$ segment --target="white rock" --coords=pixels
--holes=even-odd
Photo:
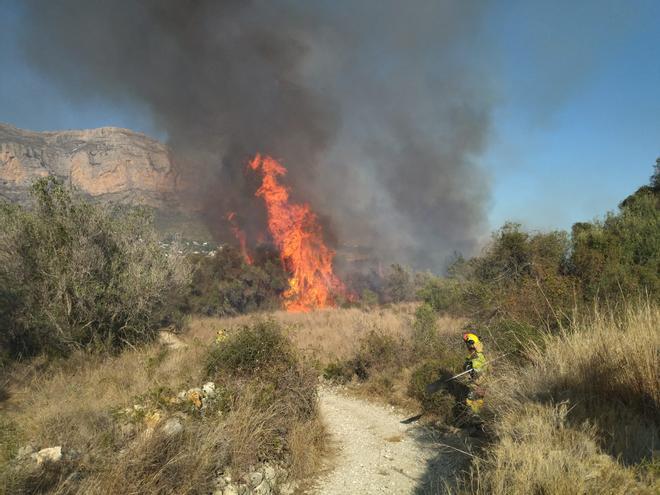
[[[62,446],[55,446],[57,447],[46,448],[39,451],[31,455],[32,459],[36,461],[37,465],[40,465],[45,462],[59,462],[62,458]]]
[[[159,342],[163,345],[172,349],[182,349],[188,346],[183,342],[174,334],[170,332],[166,331],[160,331],[158,337]]]
[[[294,482],[286,482],[280,485],[279,486],[279,491],[281,495],[292,495],[297,487],[297,484]]]
[[[275,468],[272,466],[268,464],[264,466],[264,473],[265,477],[268,481],[272,481],[276,478],[277,474]]]
[[[37,449],[34,445],[30,444],[28,444],[24,446],[20,448],[19,447],[16,457],[19,459],[27,458],[33,454],[37,451]]]
[[[222,495],[239,495],[239,492],[237,488],[233,485],[227,485],[229,486],[225,487],[222,493],[224,494]]]
[[[257,471],[257,472],[250,473],[247,478],[248,478],[249,483],[252,487],[256,487],[257,486],[261,483],[263,479],[263,475],[262,473]]]
[[[259,495],[270,495],[272,491],[270,483],[266,480],[263,480],[254,490],[254,494]]]
[[[162,430],[166,435],[171,436],[181,433],[183,430],[183,426],[178,418],[171,418],[163,425]]]
[[[206,396],[211,397],[215,396],[216,387],[214,382],[211,381],[206,383],[202,386],[202,390]]]

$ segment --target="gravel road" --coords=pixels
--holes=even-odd
[[[469,457],[452,449],[446,445],[463,450],[469,450],[459,435],[440,435],[420,426],[401,424],[402,415],[393,409],[348,396],[335,389],[320,388],[320,407],[322,416],[329,430],[337,453],[328,472],[318,479],[310,492],[315,495],[398,494],[444,493],[445,481],[451,485],[457,471],[465,466]]]

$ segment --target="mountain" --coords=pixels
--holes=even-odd
[[[28,202],[30,185],[38,176],[55,175],[87,196],[103,201],[109,201],[127,204],[142,204],[163,210],[175,204],[175,193],[179,179],[170,160],[168,148],[158,141],[141,134],[124,129],[109,127],[95,129],[51,132],[36,132],[19,129],[10,125],[0,124],[0,198],[13,202],[24,204]]]

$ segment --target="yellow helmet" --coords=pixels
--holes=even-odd
[[[469,351],[473,349],[477,352],[483,352],[483,345],[477,335],[472,333],[463,333],[463,339]]]

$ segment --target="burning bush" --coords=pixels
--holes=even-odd
[[[250,163],[250,167],[262,173],[262,184],[255,194],[263,198],[267,209],[269,231],[278,250],[283,264],[289,274],[288,287],[283,294],[284,307],[291,311],[307,311],[314,309],[335,306],[337,296],[346,296],[344,284],[336,276],[333,269],[334,251],[328,247],[324,241],[321,225],[309,204],[299,204],[291,202],[289,196],[290,190],[279,182],[279,178],[287,174],[287,169],[272,157],[258,155]]]

